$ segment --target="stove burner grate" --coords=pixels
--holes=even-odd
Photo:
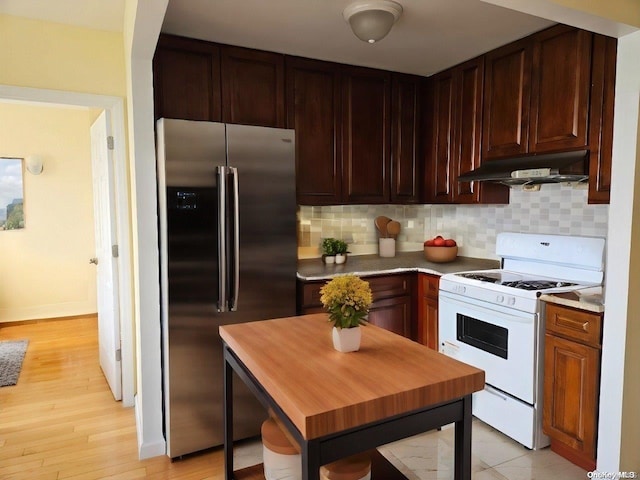
[[[548,280],[526,280],[502,281],[500,273],[459,273],[455,275],[474,280],[500,285],[507,287],[528,290],[544,290],[553,288],[566,287],[577,285],[576,283]]]
[[[518,281],[502,282],[501,285],[513,288],[528,290],[543,290],[547,289],[571,286],[577,285],[577,284],[568,282],[539,280],[535,280],[529,281],[521,280],[523,281]]]
[[[489,276],[489,274],[471,273],[459,273],[456,275],[466,278],[481,281],[488,283],[498,283],[500,279],[498,276]]]

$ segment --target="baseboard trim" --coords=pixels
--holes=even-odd
[[[136,395],[134,399],[135,407],[136,429],[137,431],[139,459],[142,460],[164,455],[166,454],[166,442],[164,437],[153,439],[144,439],[142,423],[140,416],[140,409],[138,403],[138,395]]]

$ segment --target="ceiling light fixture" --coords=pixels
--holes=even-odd
[[[393,1],[387,0],[379,0],[375,1],[362,1],[353,3],[345,8],[343,12],[343,17],[350,25],[355,35],[360,39],[369,43],[374,43],[385,37],[389,32],[402,13],[403,9],[401,5]]]

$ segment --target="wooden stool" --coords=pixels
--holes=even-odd
[[[301,479],[301,457],[297,445],[292,444],[285,434],[272,417],[263,422],[261,429],[263,448],[263,456],[264,474],[266,480],[278,480],[285,479],[297,480]]]
[[[320,476],[321,480],[371,480],[371,460],[368,453],[363,453],[348,457],[326,465],[322,466],[320,470]]]

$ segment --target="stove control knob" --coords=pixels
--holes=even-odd
[[[504,301],[504,297],[503,295],[499,295],[496,297],[496,301],[499,303],[503,303]]]
[[[516,300],[515,297],[509,297],[508,300],[508,305],[512,306],[515,305]]]

